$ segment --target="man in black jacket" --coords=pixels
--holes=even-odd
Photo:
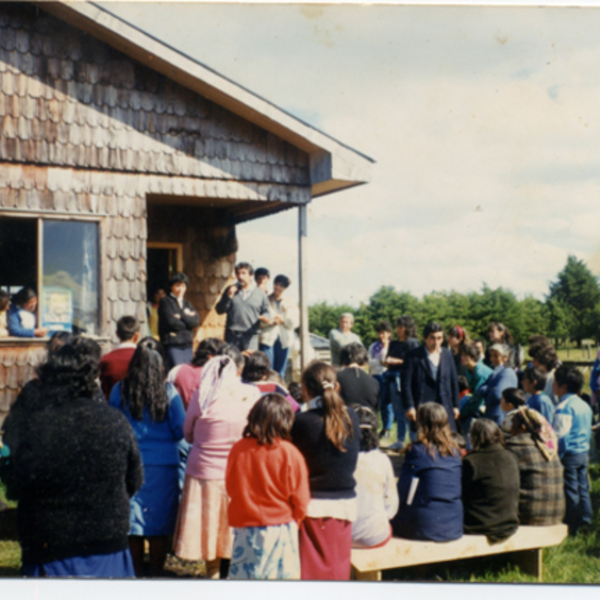
[[[427,402],[435,402],[443,405],[448,413],[449,424],[452,430],[456,431],[455,419],[459,416],[459,396],[457,375],[452,353],[447,349],[441,347],[444,340],[444,331],[442,325],[436,321],[426,324],[423,333],[424,344],[413,350],[407,356],[404,370],[402,374],[402,398],[407,420],[415,424],[418,406]]]
[[[158,310],[159,320],[159,334],[161,342],[165,348],[167,355],[167,371],[180,364],[190,364],[193,358],[192,344],[193,340],[193,329],[199,325],[199,315],[190,302],[183,298],[189,284],[189,278],[183,273],[175,273],[169,283],[170,293],[161,299]]]

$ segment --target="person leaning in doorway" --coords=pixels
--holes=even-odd
[[[183,273],[179,272],[174,274],[169,282],[170,293],[160,300],[158,312],[159,316],[159,331],[160,339],[166,351],[166,363],[167,371],[177,365],[190,363],[193,358],[192,344],[193,340],[193,329],[199,325],[199,315],[189,301],[183,298],[189,284],[189,278]]]

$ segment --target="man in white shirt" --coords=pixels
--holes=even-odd
[[[291,283],[289,278],[284,275],[277,275],[274,280],[273,292],[268,298],[271,312],[272,324],[261,324],[260,341],[260,350],[266,353],[270,360],[272,369],[278,372],[283,380],[285,376],[290,349],[294,340],[294,331],[299,325],[299,309],[290,298],[282,296]]]
[[[420,404],[427,402],[435,402],[443,405],[447,411],[449,424],[452,430],[457,430],[455,421],[459,414],[459,395],[456,369],[451,351],[442,347],[444,339],[444,330],[441,324],[436,322],[430,322],[425,327],[423,333],[424,344],[409,353],[402,376],[402,397],[407,419],[413,423],[416,422],[417,410]]]

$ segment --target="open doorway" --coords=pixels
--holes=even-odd
[[[151,302],[156,291],[161,288],[168,292],[168,282],[174,273],[183,270],[182,244],[176,243],[171,243],[149,242],[147,245],[147,298]]]

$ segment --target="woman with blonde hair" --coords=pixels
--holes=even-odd
[[[358,417],[352,409],[346,407],[340,395],[335,370],[323,362],[312,362],[302,374],[302,394],[309,410],[297,415],[292,430],[292,440],[304,457],[308,468],[311,499],[300,532],[299,545],[302,580],[347,580],[350,576],[350,559],[352,543],[352,523],[356,518],[357,509],[354,473],[358,457],[360,438],[360,427]]]
[[[398,490],[400,498],[400,509],[392,523],[395,537],[418,540],[449,541],[463,537],[463,507],[461,497],[461,485],[462,467],[459,449],[452,435],[446,409],[442,405],[432,402],[427,402],[419,406],[417,414],[417,441],[411,445],[406,455],[398,484]]]

